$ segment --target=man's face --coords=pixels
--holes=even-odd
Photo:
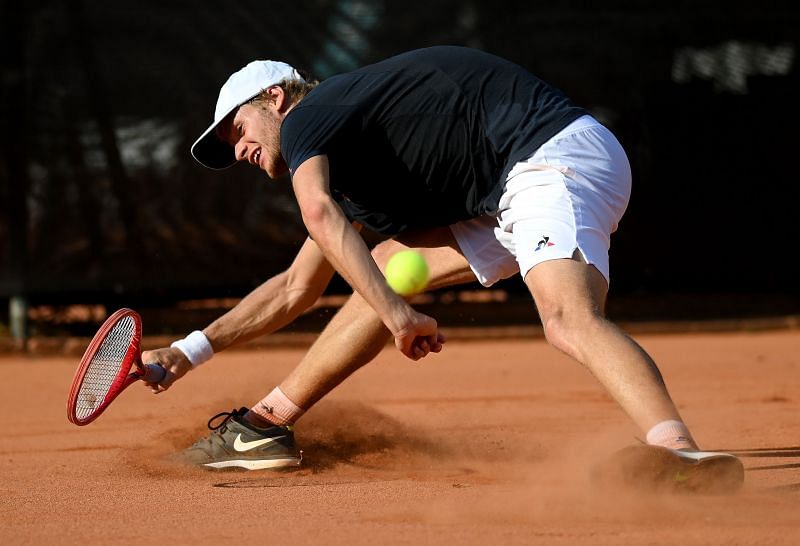
[[[277,103],[264,102],[257,104],[247,103],[239,107],[232,120],[223,132],[224,140],[230,144],[234,149],[237,161],[246,161],[264,171],[273,179],[280,177],[288,171],[280,151],[280,128],[284,115],[278,110]]]

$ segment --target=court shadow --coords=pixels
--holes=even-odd
[[[346,464],[375,469],[402,468],[412,459],[442,456],[444,449],[422,434],[416,433],[406,425],[362,403],[345,401],[321,401],[302,420],[296,431],[297,444],[304,452],[304,466],[314,472],[320,472],[341,464]]]
[[[800,457],[800,446],[793,446],[791,447],[757,448],[749,449],[710,449],[707,451],[718,451],[730,453],[741,458],[779,458]]]
[[[355,484],[373,483],[394,481],[392,480],[358,479],[349,480],[345,479],[328,479],[318,476],[309,476],[308,473],[298,472],[289,472],[290,476],[280,476],[273,470],[267,475],[263,475],[253,478],[234,479],[212,484],[212,487],[219,488],[244,489],[273,488],[296,488],[326,486],[327,488],[339,486],[349,486]]]
[[[800,483],[793,483],[790,484],[775,486],[770,490],[783,493],[800,493]]]
[[[777,470],[789,469],[793,469],[800,468],[800,463],[791,463],[789,464],[769,465],[748,467],[746,470],[751,472],[754,471]]]
[[[800,446],[791,446],[787,447],[781,447],[725,449],[713,450],[714,451],[724,451],[735,455],[741,459],[781,459],[796,458],[800,457]],[[800,469],[800,462],[791,462],[789,463],[754,465],[749,465],[745,467],[745,472],[749,473],[790,470]],[[782,493],[796,493],[800,492],[800,483],[790,483],[768,487],[765,490]]]

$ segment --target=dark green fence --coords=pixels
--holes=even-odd
[[[798,179],[795,164],[800,90],[797,63],[800,10],[795,2],[642,2],[428,1],[423,3],[355,0],[275,2],[261,0],[100,2],[47,0],[35,3],[8,1],[2,3],[2,148],[0,152],[0,299],[19,294],[34,302],[163,301],[202,296],[238,296],[286,265],[305,235],[287,180],[274,181],[239,165],[222,174],[203,170],[189,157],[188,146],[210,121],[218,89],[229,73],[255,58],[281,59],[308,69],[320,79],[411,48],[444,43],[470,45],[510,58],[564,90],[616,132],[631,156],[635,179],[633,199],[611,251],[615,290],[618,294],[713,293],[769,293],[798,299],[796,258]]]

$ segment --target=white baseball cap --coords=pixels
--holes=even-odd
[[[296,69],[284,62],[265,60],[255,60],[231,75],[221,88],[216,105],[213,122],[209,127],[195,142],[191,148],[192,155],[200,163],[208,168],[220,170],[230,167],[236,162],[234,150],[228,143],[219,139],[215,133],[217,126],[232,112],[243,104],[256,96],[263,90],[286,80],[304,80]]]

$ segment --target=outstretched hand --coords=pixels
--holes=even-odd
[[[176,380],[180,378],[192,369],[192,365],[182,351],[177,348],[171,347],[142,352],[142,362],[145,364],[159,364],[164,368],[166,373],[161,381],[157,383],[145,382],[145,385],[150,388],[156,394],[166,391]]]
[[[422,313],[415,312],[407,319],[402,329],[394,334],[396,347],[407,357],[416,361],[426,356],[432,352],[437,353],[441,351],[446,338],[439,332],[436,320]]]

